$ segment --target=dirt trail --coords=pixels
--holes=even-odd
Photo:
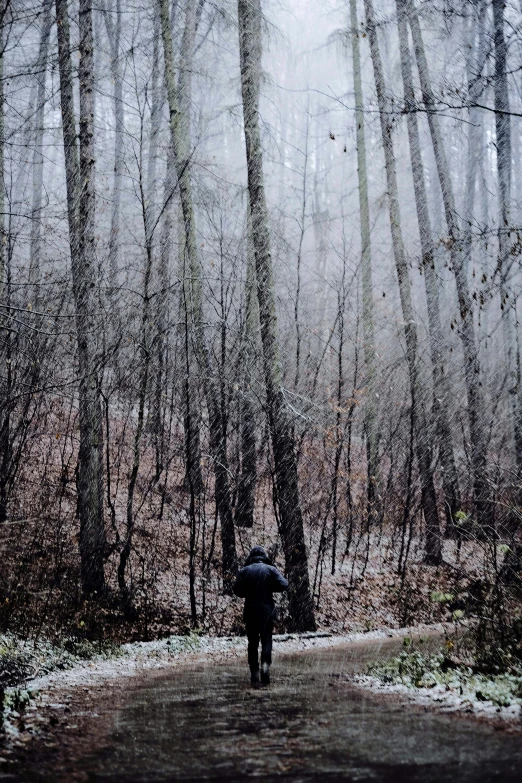
[[[375,640],[331,648],[275,657],[271,688],[255,692],[250,689],[244,660],[208,661],[148,674],[142,682],[119,680],[87,690],[73,688],[55,707],[55,724],[37,742],[31,741],[26,750],[18,749],[16,758],[3,765],[0,781],[109,781],[115,782],[215,780],[243,781],[251,777],[257,781],[367,780],[478,783],[489,781],[520,781],[522,758],[520,736],[460,717],[436,714],[401,703],[400,699],[379,698],[351,686],[344,676],[361,670],[367,661],[396,654],[401,644],[396,640]]]

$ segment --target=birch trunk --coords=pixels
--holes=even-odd
[[[356,0],[350,0],[350,16],[355,103],[357,161],[361,242],[363,333],[364,355],[366,375],[365,380],[366,389],[364,419],[366,435],[367,467],[367,515],[369,525],[379,517],[378,499],[379,495],[379,462],[378,454],[379,440],[376,398],[376,361],[373,304],[372,255],[370,231],[370,221],[364,116],[364,106],[362,86],[360,47]]]
[[[198,362],[202,370],[209,417],[210,445],[214,469],[216,502],[221,524],[221,537],[223,561],[223,578],[225,590],[231,589],[237,566],[234,526],[229,483],[229,472],[219,400],[219,394],[211,376],[210,358],[203,326],[201,274],[199,264],[190,172],[190,99],[192,59],[194,47],[195,7],[194,0],[188,0],[185,11],[185,27],[182,45],[185,53],[181,67],[179,89],[176,84],[172,36],[169,18],[168,0],[159,0],[164,53],[165,73],[170,120],[171,138],[177,176],[185,239],[184,248],[188,278],[184,280],[188,295],[187,300],[194,333]]]
[[[427,111],[427,116],[442,195],[450,247],[452,268],[455,276],[461,323],[460,335],[464,354],[464,367],[467,395],[471,461],[476,512],[479,523],[484,527],[492,522],[490,505],[488,498],[486,475],[486,446],[482,417],[485,410],[480,378],[480,366],[473,317],[473,308],[463,258],[462,238],[455,203],[454,193],[444,144],[434,98],[418,16],[412,0],[406,0],[409,19],[419,75],[423,101]]]
[[[103,564],[106,544],[103,517],[103,481],[102,420],[99,393],[96,336],[96,270],[94,224],[95,209],[94,192],[94,108],[92,11],[91,0],[80,0],[79,9],[80,55],[79,71],[80,93],[80,134],[79,155],[76,139],[69,27],[67,0],[56,0],[62,121],[65,159],[72,280],[75,305],[79,375],[79,407],[80,437],[78,461],[78,511],[80,522],[80,550],[82,587],[85,594],[101,593],[105,587]]]
[[[299,494],[296,454],[292,428],[284,396],[277,333],[277,322],[266,198],[264,189],[263,164],[259,122],[259,105],[262,45],[261,40],[261,0],[238,0],[239,40],[244,125],[253,244],[255,256],[259,311],[269,422],[274,456],[276,489],[280,516],[280,529],[288,578],[290,583],[289,598],[290,623],[292,630],[315,630],[315,619],[309,581],[308,564]]]
[[[442,558],[440,529],[430,450],[428,443],[429,436],[424,407],[425,397],[418,371],[417,347],[418,343],[416,323],[411,297],[411,286],[402,233],[394,149],[386,106],[385,83],[378,41],[372,0],[365,0],[366,19],[378,101],[381,130],[384,153],[393,249],[397,273],[403,318],[412,406],[414,421],[414,435],[421,486],[421,501],[426,527],[426,562],[435,565],[440,563]]]
[[[421,243],[422,263],[426,293],[428,313],[430,349],[432,366],[434,401],[440,458],[441,462],[447,524],[446,531],[450,534],[455,532],[456,513],[461,509],[460,492],[448,413],[451,409],[451,400],[448,380],[445,372],[444,359],[447,354],[442,327],[439,302],[437,274],[435,268],[433,237],[421,150],[413,83],[410,46],[408,40],[408,32],[405,0],[396,0],[397,10],[401,66],[404,90],[404,96],[417,216]]]

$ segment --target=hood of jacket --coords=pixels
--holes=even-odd
[[[245,565],[250,565],[254,563],[264,563],[272,566],[272,562],[263,546],[254,546],[251,550],[247,559]]]

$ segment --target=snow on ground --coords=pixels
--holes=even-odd
[[[498,724],[505,724],[522,729],[522,710],[520,704],[514,704],[507,707],[497,706],[491,702],[477,699],[473,690],[464,690],[462,694],[457,690],[446,686],[438,685],[428,688],[409,687],[403,684],[382,684],[377,678],[367,675],[356,675],[351,678],[352,683],[366,690],[385,695],[395,694],[406,698],[407,702],[423,706],[438,712],[447,713],[464,714]]]
[[[247,644],[246,637],[215,637],[194,635],[190,636],[175,636],[156,641],[128,643],[121,646],[119,655],[111,658],[96,658],[88,662],[79,663],[64,671],[55,671],[28,681],[25,688],[30,691],[66,688],[81,685],[97,684],[104,681],[122,677],[135,677],[146,671],[214,659],[244,658]],[[442,624],[416,626],[412,629],[395,629],[387,628],[366,632],[358,632],[342,635],[333,635],[328,631],[306,634],[274,634],[274,654],[287,654],[313,649],[332,647],[367,640],[404,637],[413,633],[445,633]]]
[[[117,681],[143,676],[148,672],[212,660],[221,661],[237,659],[245,663],[246,637],[214,637],[194,635],[189,637],[175,636],[157,641],[123,644],[118,655],[109,658],[100,656],[86,662],[77,663],[67,670],[54,671],[27,681],[24,692],[30,695],[29,711],[39,711],[41,706],[64,708],[68,697],[67,692],[84,690]],[[384,685],[376,678],[363,674],[347,677],[350,684],[378,694],[404,697],[409,702],[442,712],[463,713],[498,723],[520,725],[521,706],[499,707],[485,701],[479,701],[471,691],[462,693],[440,686],[425,688],[413,688],[402,685]],[[424,636],[443,636],[448,630],[444,625],[438,624],[397,629],[385,628],[367,632],[356,632],[335,636],[327,631],[308,634],[288,634],[274,635],[274,651],[276,655],[294,654],[308,650],[330,648],[374,640]],[[6,710],[6,731],[14,739],[19,736],[19,714],[15,704]],[[11,697],[20,691],[20,687],[6,689],[6,695]]]

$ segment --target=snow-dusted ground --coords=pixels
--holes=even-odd
[[[355,675],[351,680],[354,684],[367,690],[385,695],[393,694],[405,697],[408,702],[417,704],[444,713],[465,714],[492,722],[522,729],[522,712],[520,704],[513,704],[507,707],[497,706],[491,702],[477,699],[474,689],[463,689],[462,693],[455,688],[439,685],[428,688],[409,687],[403,684],[382,684],[377,678],[367,675]]]
[[[214,637],[204,636],[182,637],[177,636],[157,641],[129,643],[120,647],[120,655],[112,658],[98,657],[88,662],[79,663],[66,670],[52,672],[28,681],[25,688],[30,691],[39,691],[72,687],[76,685],[98,684],[104,681],[122,677],[136,677],[147,671],[210,659],[221,660],[234,658],[243,659],[246,651],[246,637]],[[420,626],[410,629],[382,629],[366,632],[356,632],[344,635],[333,635],[327,631],[320,631],[315,634],[274,634],[274,653],[279,654],[294,653],[311,649],[320,649],[369,640],[392,638],[401,638],[415,634],[426,634],[445,633],[441,624]]]
[[[41,706],[64,708],[67,699],[66,692],[90,688],[108,683],[143,676],[148,672],[210,660],[221,661],[235,659],[245,661],[246,637],[177,636],[157,641],[125,644],[120,648],[119,655],[110,658],[99,656],[87,662],[78,663],[66,670],[54,671],[27,681],[24,689],[34,697],[28,709],[29,713],[38,711]],[[439,685],[429,688],[412,688],[405,685],[383,685],[375,677],[361,674],[347,677],[350,684],[383,695],[392,694],[437,711],[463,713],[511,726],[521,725],[521,706],[498,707],[489,702],[478,700],[472,691],[462,693]],[[276,655],[293,654],[308,650],[345,646],[372,640],[441,635],[447,631],[442,624],[416,626],[412,628],[393,629],[385,628],[368,632],[357,632],[335,636],[326,631],[315,634],[286,634],[274,636],[274,651]],[[7,712],[6,729],[13,739],[19,736],[19,715],[12,706]],[[5,692],[12,695],[19,689],[9,688]]]

